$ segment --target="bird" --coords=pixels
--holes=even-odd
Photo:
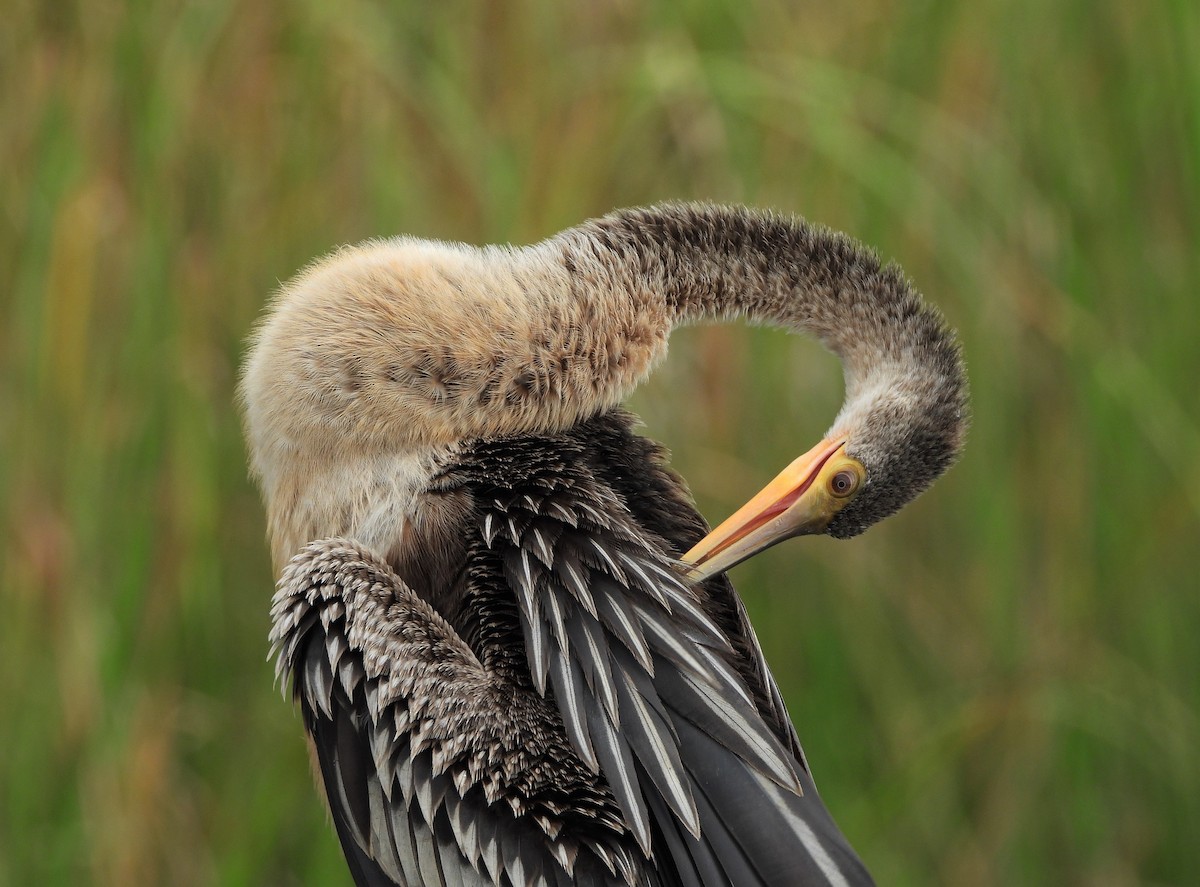
[[[769,546],[797,535],[855,536],[923,491],[957,459],[970,421],[964,363],[955,333],[899,270],[847,236],[781,212],[702,203],[672,203],[610,212],[528,246],[475,246],[401,236],[340,248],[281,286],[252,336],[239,385],[251,472],[262,492],[277,583],[272,601],[270,642],[278,679],[299,707],[318,778],[355,885],[675,885],[679,887],[872,884],[870,873],[826,809],[776,683],[727,569]],[[739,319],[813,336],[842,360],[846,398],[827,435],[712,533],[660,445],[639,433],[623,401],[664,357],[675,326]]]

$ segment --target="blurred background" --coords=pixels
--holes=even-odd
[[[0,55],[0,885],[295,885],[351,883],[310,779],[299,719],[273,686],[266,641],[272,584],[259,497],[247,479],[234,388],[247,335],[270,293],[310,259],[340,244],[397,232],[478,243],[534,241],[615,207],[688,197],[776,207],[846,231],[900,263],[961,332],[971,370],[975,420],[966,456],[934,490],[900,515],[850,543],[814,538],[783,545],[735,571],[830,808],[882,885],[1192,885],[1200,868],[1200,417],[1196,402],[1200,363],[1200,7],[1191,0],[925,0],[840,4],[754,0],[459,3],[6,0]],[[812,342],[732,326],[677,333],[670,361],[634,399],[649,434],[666,442],[709,519],[721,519],[825,431],[842,397],[838,363]]]

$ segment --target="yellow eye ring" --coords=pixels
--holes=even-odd
[[[849,469],[842,469],[831,476],[829,482],[829,493],[835,497],[840,498],[848,497],[856,491],[859,485],[859,474]]]

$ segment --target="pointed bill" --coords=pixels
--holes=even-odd
[[[845,440],[826,439],[792,463],[761,491],[681,558],[688,579],[698,582],[724,571],[782,540],[796,536],[821,533],[861,484],[866,473],[860,462],[844,454]]]

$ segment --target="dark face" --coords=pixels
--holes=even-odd
[[[867,470],[866,482],[858,493],[830,522],[826,532],[837,538],[848,538],[859,534],[872,524],[894,513],[930,486],[955,460],[963,444],[967,422],[964,408],[955,398],[938,403],[939,408],[923,413],[916,422],[910,417],[895,415],[895,409],[885,405],[869,412],[862,441],[851,439],[847,446],[848,454],[860,460]]]

